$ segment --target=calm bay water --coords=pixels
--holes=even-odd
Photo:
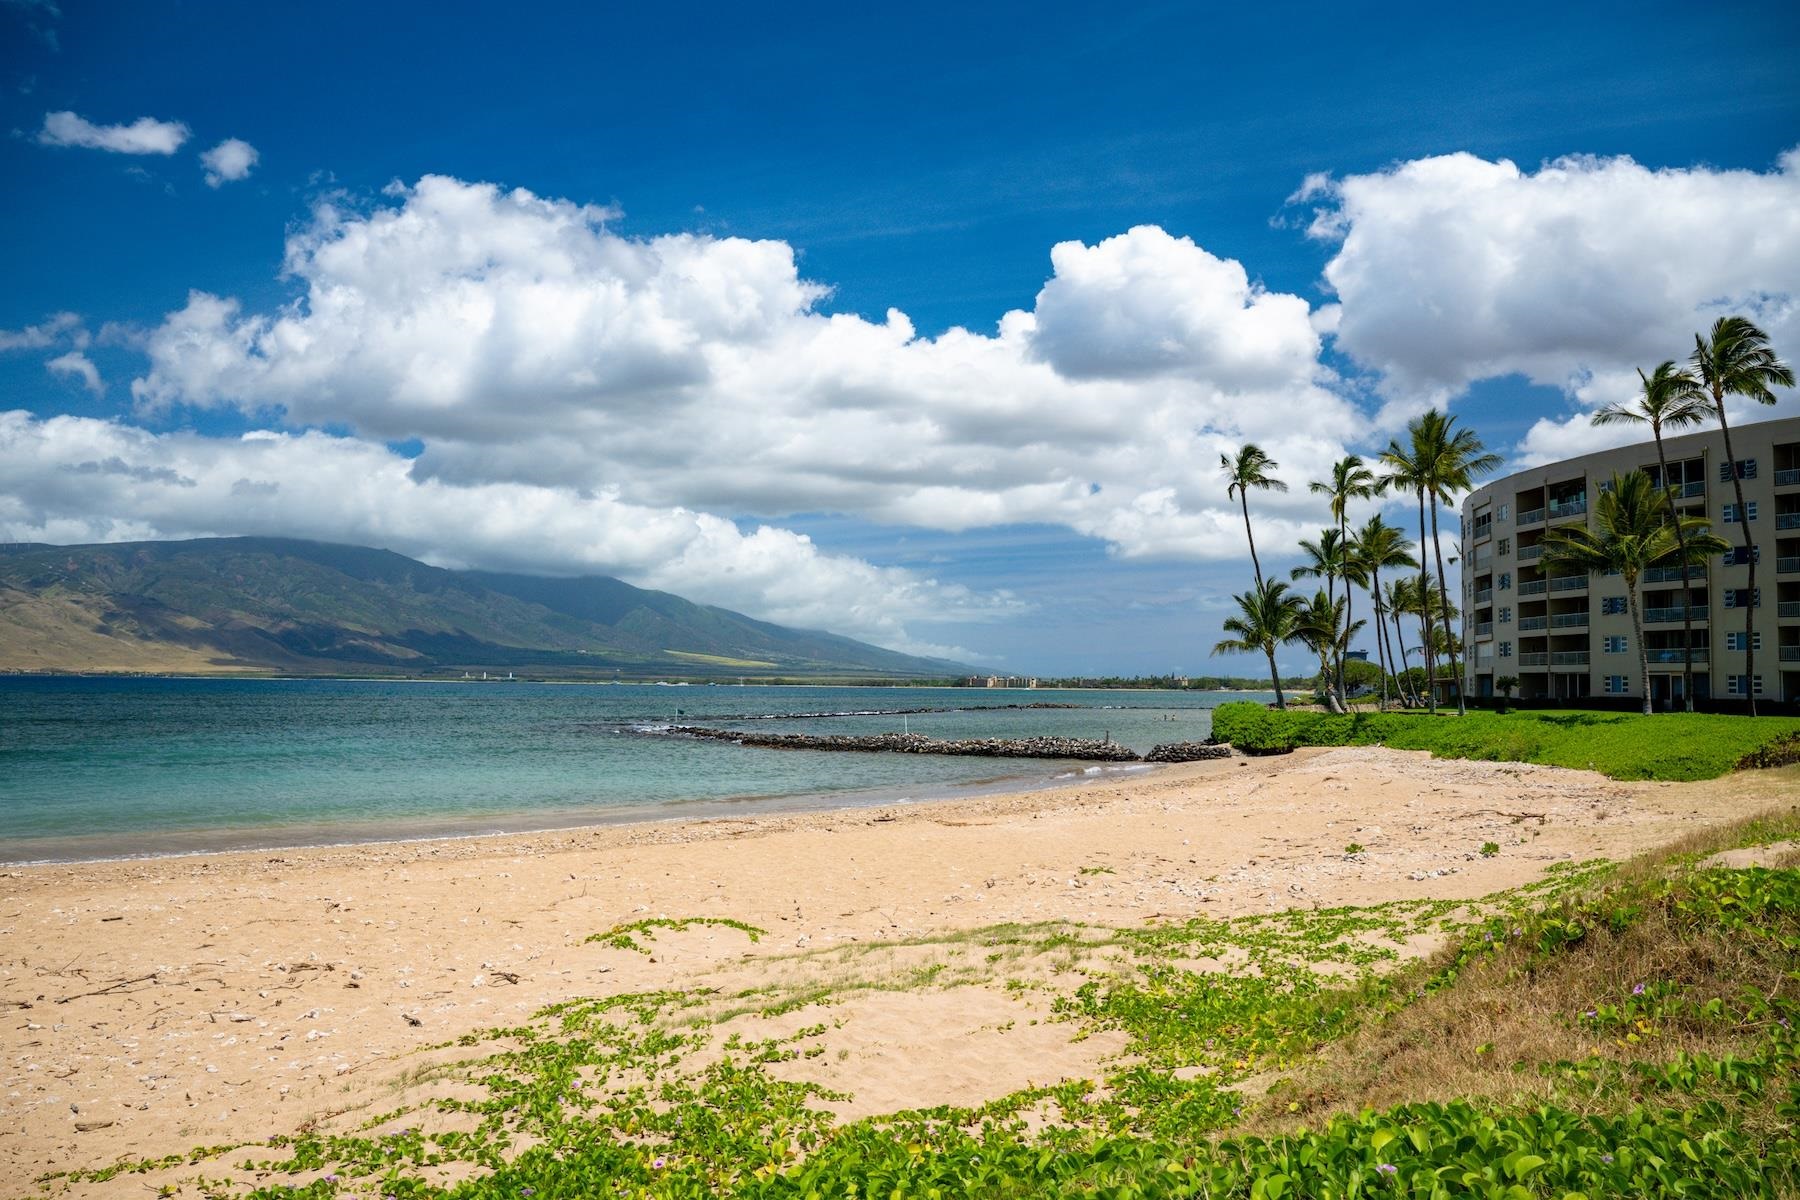
[[[540,829],[610,821],[913,800],[1124,769],[1058,762],[768,750],[663,736],[653,730],[674,721],[769,731],[867,733],[907,730],[939,737],[1107,736],[1141,751],[1161,742],[1205,737],[1214,705],[1244,694],[1111,691],[1013,691],[965,689],[433,683],[292,680],[103,679],[0,677],[0,862],[58,860]],[[994,706],[1045,702],[1075,704],[1074,709],[1005,709]],[[902,715],[867,711],[921,708],[952,710]]]

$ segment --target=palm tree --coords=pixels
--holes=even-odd
[[[1407,674],[1410,666],[1404,631],[1401,621],[1401,617],[1414,615],[1417,610],[1418,580],[1407,576],[1401,576],[1387,583],[1383,590],[1383,607],[1391,614],[1395,629],[1398,657],[1390,650],[1390,661],[1396,664],[1396,683],[1404,707],[1418,708],[1422,702],[1412,687]]]
[[[1286,708],[1275,657],[1277,647],[1296,640],[1302,603],[1299,597],[1288,595],[1288,585],[1281,580],[1258,584],[1255,590],[1234,596],[1241,614],[1229,617],[1222,623],[1223,631],[1233,636],[1217,642],[1211,652],[1216,655],[1263,652],[1267,657],[1278,710]]]
[[[1369,470],[1360,455],[1350,454],[1333,464],[1330,482],[1314,481],[1308,485],[1310,492],[1329,496],[1331,513],[1336,522],[1340,541],[1348,542],[1347,516],[1348,504],[1352,499],[1372,499],[1380,489],[1380,483],[1376,475]],[[1343,690],[1341,656],[1337,666],[1337,685],[1341,696]],[[1333,578],[1327,575],[1327,596],[1335,595]]]
[[[1347,602],[1345,598],[1333,598],[1320,589],[1311,600],[1302,603],[1295,635],[1319,656],[1321,688],[1328,709],[1334,713],[1344,713],[1348,708],[1332,687],[1331,665],[1334,657],[1362,625],[1361,621],[1352,626],[1346,619]]]
[[[1615,473],[1598,498],[1593,529],[1575,526],[1552,530],[1545,536],[1543,560],[1546,573],[1558,568],[1574,573],[1617,571],[1623,578],[1640,661],[1644,716],[1653,710],[1637,583],[1643,570],[1686,554],[1699,558],[1728,549],[1728,543],[1708,532],[1708,524],[1703,518],[1665,515],[1664,500],[1642,470],[1622,475]]]
[[[1432,500],[1431,511],[1432,539],[1440,583],[1445,579],[1441,544],[1438,533],[1438,509],[1440,504],[1454,505],[1454,496],[1470,489],[1475,476],[1491,472],[1500,465],[1500,457],[1486,452],[1482,440],[1470,429],[1455,430],[1456,419],[1434,409],[1409,424],[1415,458],[1423,469],[1424,487]],[[1458,713],[1465,716],[1466,706],[1455,637],[1446,638],[1452,677],[1455,681]],[[1447,635],[1452,630],[1447,589],[1444,593],[1443,629]]]
[[[1221,454],[1220,465],[1228,481],[1227,498],[1235,497],[1240,499],[1258,590],[1262,589],[1264,581],[1257,555],[1247,507],[1247,493],[1252,489],[1287,492],[1287,485],[1270,474],[1279,466],[1259,447],[1252,443],[1242,446],[1235,456]]]
[[[1669,359],[1659,364],[1648,378],[1638,369],[1643,391],[1634,401],[1614,403],[1596,411],[1591,421],[1597,426],[1624,423],[1649,423],[1657,450],[1661,480],[1668,497],[1669,513],[1679,543],[1685,536],[1676,505],[1676,490],[1670,485],[1668,464],[1663,441],[1663,430],[1676,430],[1703,423],[1711,413],[1710,401],[1696,380]],[[1684,627],[1683,693],[1686,712],[1694,711],[1694,690],[1692,664],[1693,626],[1691,597],[1690,560],[1683,547],[1677,556],[1682,572],[1682,604]]]
[[[1352,559],[1358,583],[1369,591],[1375,613],[1377,650],[1383,671],[1381,705],[1386,709],[1388,696],[1388,673],[1392,668],[1392,656],[1387,644],[1386,622],[1381,581],[1381,571],[1406,569],[1417,565],[1410,552],[1412,544],[1397,527],[1389,525],[1378,512],[1369,518],[1357,532],[1352,544]]]
[[[1777,358],[1764,332],[1743,316],[1730,316],[1715,320],[1709,342],[1695,334],[1695,350],[1690,360],[1696,380],[1709,396],[1723,435],[1727,463],[1735,491],[1737,517],[1741,528],[1748,571],[1747,588],[1751,602],[1745,605],[1745,661],[1744,690],[1752,717],[1756,712],[1754,681],[1754,628],[1756,560],[1742,488],[1731,444],[1724,397],[1735,394],[1769,406],[1777,402],[1771,386],[1795,387],[1795,372]]]
[[[1425,539],[1426,522],[1425,511],[1426,477],[1425,465],[1419,460],[1414,446],[1404,445],[1396,438],[1379,457],[1386,471],[1383,484],[1402,490],[1410,490],[1415,493],[1418,506],[1420,534],[1419,543],[1422,549]],[[1424,698],[1429,712],[1436,714],[1435,690],[1431,683],[1435,674],[1431,630],[1433,620],[1429,604],[1416,610],[1421,622],[1420,644],[1425,656],[1426,685]],[[1419,557],[1418,595],[1425,594],[1428,584],[1423,553]],[[1413,613],[1413,609],[1398,610]]]
[[[1338,529],[1329,528],[1322,530],[1317,542],[1301,540],[1298,547],[1310,561],[1292,569],[1291,576],[1294,580],[1322,577],[1328,581],[1326,593],[1328,600],[1335,600],[1335,590],[1330,584],[1344,575],[1351,562],[1349,548]],[[1336,690],[1339,700],[1343,700],[1341,685],[1341,659],[1334,661],[1335,673],[1328,678],[1327,686]]]

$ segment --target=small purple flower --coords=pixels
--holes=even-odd
[[[1609,1153],[1602,1153],[1601,1157],[1602,1163],[1611,1164],[1614,1162],[1614,1156]]]
[[[1589,1019],[1596,1018],[1597,1014],[1596,1010],[1591,1009],[1584,1012],[1584,1017]]]
[[[339,1181],[339,1176],[334,1173],[328,1173],[322,1177],[325,1182],[334,1184]]]
[[[653,1160],[652,1165],[653,1169],[663,1169],[666,1165],[667,1161],[664,1156],[658,1156]]]
[[[525,1197],[529,1197],[535,1194],[535,1189],[530,1187],[525,1187],[521,1189],[521,1195]]]
[[[1640,983],[1635,985],[1632,991],[1632,996],[1642,996],[1646,990],[1645,984]]]
[[[1490,932],[1484,932],[1483,937],[1484,942],[1493,942],[1493,934]]]
[[[1378,1173],[1391,1177],[1398,1174],[1398,1167],[1392,1164],[1384,1163],[1379,1163],[1375,1168]]]

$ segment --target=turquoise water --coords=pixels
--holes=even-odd
[[[939,737],[1106,736],[1142,751],[1159,742],[1204,738],[1212,706],[1244,694],[1170,692],[377,682],[293,680],[104,679],[0,677],[0,862],[63,860],[554,828],[612,821],[912,800],[1131,769],[1062,762],[766,750],[659,735],[655,728],[677,721],[772,731],[866,733],[907,730]],[[1074,709],[1000,709],[998,704],[1075,703]],[[952,709],[903,715],[869,710]],[[770,719],[804,712],[846,716]]]

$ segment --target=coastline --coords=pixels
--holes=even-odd
[[[1102,930],[1165,921],[1408,899],[1467,900],[1538,879],[1551,865],[1627,855],[1792,799],[1800,767],[1692,784],[1626,784],[1563,768],[1461,761],[1372,747],[1311,750],[1277,759],[1203,761],[1056,788],[911,804],[638,823],[552,832],[8,868],[0,872],[0,1001],[8,1010],[0,1057],[11,1120],[0,1132],[0,1172],[13,1179],[182,1152],[228,1135],[261,1139],[301,1127],[343,1130],[392,1105],[441,1045],[573,998],[686,988],[727,997],[773,988],[801,994],[862,970],[854,988],[806,1002],[778,1021],[744,1015],[746,1036],[825,1020],[829,1053],[785,1067],[847,1093],[846,1118],[934,1103],[974,1103],[1030,1084],[1096,1076],[1124,1044],[1105,1035],[1078,1041],[1050,1015],[1046,991],[1006,987],[1023,965],[985,966],[968,933],[997,925]],[[593,942],[591,936],[648,919],[715,923],[657,935],[644,954]],[[72,1184],[69,1196],[118,1194],[102,1182]],[[151,1186],[185,1176],[173,1168],[132,1180]],[[906,982],[950,965],[929,987]],[[767,931],[752,942],[729,921]]]

